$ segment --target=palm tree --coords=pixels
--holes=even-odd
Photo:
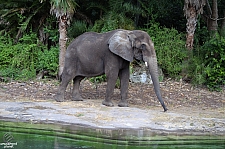
[[[193,48],[194,35],[196,27],[197,21],[197,19],[198,15],[203,13],[203,7],[205,6],[206,2],[205,0],[184,0],[184,15],[185,15],[187,20],[186,29],[187,33],[186,38],[186,45],[187,49],[192,50]]]
[[[45,21],[48,17],[48,13],[45,11],[50,9],[50,4],[46,2],[42,3],[41,3],[37,0],[25,0],[27,1],[21,0],[14,1],[10,0],[0,0],[0,17],[5,23],[3,31],[6,31],[11,37],[15,37],[15,43],[17,43],[24,33],[31,31],[29,30],[35,31],[39,30],[45,26],[46,21]]]
[[[51,0],[51,8],[50,13],[55,15],[58,20],[59,24],[59,45],[60,49],[59,60],[59,69],[58,76],[60,77],[62,73],[64,65],[65,59],[66,48],[67,36],[67,27],[70,23],[70,19],[71,20],[73,15],[75,11],[75,9],[78,5],[77,4],[74,0]]]

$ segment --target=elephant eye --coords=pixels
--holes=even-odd
[[[146,50],[146,45],[145,44],[141,44],[141,48],[142,50]]]

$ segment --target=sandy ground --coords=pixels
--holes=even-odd
[[[162,95],[169,110],[163,113],[163,109],[160,105],[154,93],[152,85],[146,84],[134,84],[130,83],[129,92],[129,100],[130,107],[123,108],[117,106],[119,99],[119,89],[115,89],[113,99],[115,107],[107,107],[100,104],[104,98],[106,83],[96,85],[86,80],[83,81],[81,85],[82,95],[87,100],[78,102],[70,101],[71,84],[67,87],[66,101],[61,103],[54,101],[53,97],[57,91],[58,82],[55,80],[44,80],[24,82],[20,82],[0,83],[0,111],[1,119],[9,118],[24,121],[28,121],[33,123],[46,122],[53,122],[69,123],[89,126],[98,128],[117,129],[121,128],[138,129],[148,129],[162,131],[173,131],[185,133],[193,133],[195,132],[207,134],[218,134],[225,135],[225,95],[224,90],[221,92],[211,92],[206,89],[192,86],[192,85],[182,82],[176,82],[169,79],[161,83]]]

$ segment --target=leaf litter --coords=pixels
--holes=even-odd
[[[205,88],[200,87],[196,87],[188,83],[181,81],[175,81],[171,79],[167,79],[161,83],[161,90],[162,96],[166,104],[169,109],[175,109],[181,107],[191,108],[196,107],[200,110],[213,109],[218,109],[219,112],[225,114],[225,88],[220,92],[212,92]],[[57,92],[57,89],[59,84],[58,80],[44,79],[35,81],[19,82],[13,81],[8,83],[0,82],[0,101],[18,101],[22,100],[29,101],[41,101],[45,100],[54,102],[54,96]],[[152,84],[130,83],[128,91],[128,101],[130,106],[135,106],[144,108],[148,108],[161,107],[161,106],[155,94],[154,89]],[[76,106],[88,106],[92,107],[97,106],[104,100],[107,83],[105,82],[98,84],[93,83],[86,79],[81,82],[80,90],[81,88],[81,94],[83,98],[89,100],[82,102],[77,102]],[[71,104],[72,101],[70,101],[72,89],[72,83],[70,83],[67,88],[64,100],[68,102],[61,103],[62,105]],[[115,106],[119,102],[120,98],[120,89],[115,88],[112,98]],[[88,101],[90,100],[95,100],[93,101]]]

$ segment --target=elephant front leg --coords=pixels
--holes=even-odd
[[[72,100],[75,101],[83,101],[83,99],[80,95],[79,88],[81,80],[85,78],[83,77],[75,77],[73,80],[73,85]]]
[[[111,97],[112,97],[116,82],[116,81],[118,77],[118,73],[112,73],[114,74],[109,74],[107,75],[106,73],[107,81],[106,95],[105,99],[102,103],[102,104],[110,107],[114,106],[113,102],[111,101]]]
[[[128,87],[129,85],[129,68],[130,67],[126,68],[120,71],[119,73],[120,83],[121,99],[118,105],[120,107],[127,107],[129,106],[127,102]]]

